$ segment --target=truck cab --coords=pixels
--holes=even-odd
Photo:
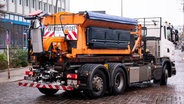
[[[161,53],[160,52],[160,57],[169,57],[172,62],[174,63],[175,61],[174,57],[175,53],[175,48],[177,43],[176,43],[178,40],[178,31],[175,29],[174,28],[170,23],[165,22],[165,25],[163,25],[162,30],[163,31],[161,37],[160,49]]]
[[[149,18],[149,17],[147,18],[139,18],[137,19],[138,23],[142,24],[142,26],[146,28],[143,29],[143,36],[146,41],[147,39],[146,43],[147,51],[148,51],[155,56],[156,59],[164,58],[168,58],[172,63],[173,66],[175,61],[174,57],[175,51],[175,47],[177,43],[178,39],[178,32],[170,23],[166,22],[161,22],[163,21],[161,17],[153,17]]]

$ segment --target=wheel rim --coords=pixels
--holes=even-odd
[[[94,91],[98,92],[103,90],[103,79],[100,77],[96,75],[96,76],[93,77],[92,83],[92,87]]]
[[[122,90],[121,89],[123,86],[123,77],[120,72],[116,74],[115,79],[115,85],[118,90]]]

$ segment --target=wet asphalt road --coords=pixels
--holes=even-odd
[[[0,83],[0,104],[98,104],[149,104],[184,104],[184,60],[181,58],[184,57],[184,53],[180,53],[179,51],[176,51],[176,64],[177,74],[171,78],[168,79],[168,85],[166,86],[161,86],[154,84],[150,83],[138,84],[132,86],[124,93],[120,95],[115,96],[109,95],[105,95],[104,97],[96,99],[89,99],[86,97],[81,93],[80,93],[76,95],[70,95],[61,91],[56,94],[57,95],[51,96],[46,96],[40,93],[37,89],[33,88],[24,87],[20,87],[16,84],[19,82]]]

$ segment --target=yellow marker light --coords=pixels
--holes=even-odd
[[[104,64],[104,66],[107,70],[108,68],[108,64]]]
[[[90,75],[88,74],[90,73],[86,73],[86,76]]]

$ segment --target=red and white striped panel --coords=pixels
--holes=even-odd
[[[77,33],[74,31],[68,31],[67,39],[70,40],[77,40]]]
[[[45,26],[44,38],[45,37],[53,37],[54,35],[54,31],[49,31],[48,26]]]
[[[38,83],[28,82],[24,82],[22,81],[18,83],[19,86],[30,87],[42,88],[53,89],[64,90],[68,90],[69,91],[73,90],[73,87],[71,86],[64,86],[49,84]]]

